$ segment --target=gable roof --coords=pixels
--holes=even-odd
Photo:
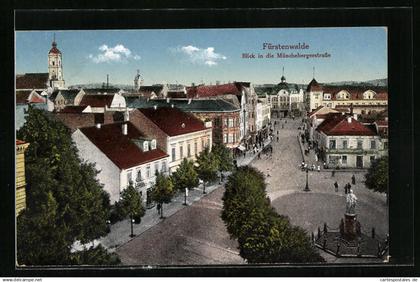
[[[318,126],[316,130],[325,133],[326,135],[333,136],[353,135],[362,136],[373,136],[377,134],[371,129],[367,127],[352,117],[347,117],[342,115],[331,114]],[[348,121],[349,118],[351,122]]]
[[[22,75],[16,75],[16,89],[47,89],[48,87],[48,80],[49,74],[47,73],[26,73]]]
[[[169,102],[165,99],[157,99],[147,100],[143,98],[136,98],[128,97],[127,100],[127,106],[133,108],[153,108],[154,106],[161,107],[170,107],[173,105],[177,108],[181,109],[182,111],[198,113],[201,112],[235,112],[240,111],[240,108],[229,102],[224,99],[187,99],[183,99],[169,100]]]
[[[88,95],[84,95],[79,105],[82,106],[101,107],[106,107],[104,106],[110,107],[112,103],[114,96],[113,94],[109,95],[110,94],[98,94],[92,95],[94,94],[90,94]]]
[[[207,97],[211,97],[229,94],[240,95],[243,87],[245,87],[244,83],[240,82],[234,82],[236,83],[232,83],[217,85],[203,85],[188,87],[186,88],[187,92],[187,97],[190,98]]]
[[[16,90],[16,104],[36,103],[46,103],[45,98],[38,94],[37,92],[29,90]]]
[[[60,113],[83,113],[83,111],[89,106],[76,106],[68,105],[61,110],[60,109]]]
[[[134,126],[129,122],[127,122],[127,135],[122,135],[122,127],[124,123],[115,123],[104,125],[102,125],[100,129],[95,126],[90,127],[80,128],[80,131],[120,169],[126,169],[150,162],[167,157],[168,156],[165,152],[158,148],[144,152],[133,142],[133,140],[145,138],[145,136]]]
[[[150,120],[158,126],[165,133],[170,136],[175,136],[189,133],[204,130],[206,129],[202,121],[193,116],[192,114],[186,113],[176,108],[166,107],[157,107],[157,109],[151,108],[143,108],[137,109],[142,113]]]
[[[73,103],[75,98],[77,95],[81,90],[75,89],[65,89],[61,90],[56,90],[52,92],[49,98],[51,101],[55,101],[57,97],[58,94],[61,94],[65,100],[66,100],[71,103]]]

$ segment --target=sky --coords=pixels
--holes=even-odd
[[[145,85],[161,83],[179,83],[189,85],[193,83],[214,84],[217,80],[222,83],[230,81],[249,81],[255,84],[278,83],[283,72],[288,82],[308,84],[315,74],[317,82],[362,81],[383,78],[387,78],[387,30],[383,27],[353,27],[349,28],[265,28],[243,29],[208,29],[108,30],[50,31],[17,31],[15,45],[16,73],[41,72],[48,72],[47,58],[55,34],[58,49],[62,52],[62,61],[64,78],[67,86],[88,83],[101,83],[106,81],[106,75],[109,74],[111,84],[132,84],[138,68]],[[277,58],[277,53],[292,54],[329,54],[329,57],[293,58]],[[282,50],[264,48],[264,43],[280,46]],[[284,49],[291,45],[307,46],[307,49]],[[257,58],[243,58],[243,53],[252,54]],[[271,53],[274,58],[266,58],[267,53]],[[258,59],[258,53],[264,57]]]

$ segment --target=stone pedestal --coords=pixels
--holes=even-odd
[[[348,239],[355,239],[358,234],[358,232],[356,214],[347,214],[346,212],[344,219],[344,234],[342,235]]]

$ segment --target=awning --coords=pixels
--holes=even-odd
[[[241,145],[237,147],[239,150],[244,151],[247,149],[242,145]]]

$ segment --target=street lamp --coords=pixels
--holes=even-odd
[[[134,215],[130,214],[130,220],[131,228],[131,232],[130,237],[133,238],[134,237],[133,228],[133,223],[134,221],[133,216]]]
[[[309,192],[310,190],[308,184],[308,173],[309,169],[307,167],[306,169],[306,185],[304,190],[305,192]]]

